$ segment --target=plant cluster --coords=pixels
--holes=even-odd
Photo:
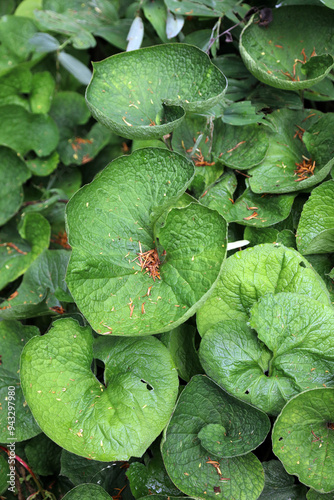
[[[334,6],[331,0],[286,0],[259,6],[239,0],[9,0],[0,4],[0,171],[3,182],[0,186],[0,495],[2,499],[165,500],[179,497],[226,500],[334,499],[334,423],[334,180],[331,172],[334,162]]]

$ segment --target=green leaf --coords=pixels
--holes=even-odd
[[[290,398],[305,389],[332,384],[332,374],[334,367],[334,343],[331,332],[334,327],[334,309],[302,295],[289,292],[263,296],[251,309],[250,328],[246,321],[222,321],[206,332],[200,347],[200,359],[207,374],[228,391],[241,399],[251,403],[271,415],[277,415]]]
[[[216,210],[222,215],[228,212],[229,207],[232,205],[233,195],[237,187],[237,180],[235,175],[233,171],[228,171],[223,174],[218,180],[218,181],[208,188],[208,190],[200,196],[200,201],[203,205],[207,206],[212,209]]]
[[[8,481],[10,473],[10,471],[8,461],[8,457],[7,459],[2,455],[0,455],[0,494],[2,495],[7,489],[9,485]]]
[[[164,462],[168,473],[175,485],[186,494],[197,498],[248,499],[257,499],[263,488],[264,478],[262,466],[258,460],[250,451],[254,449],[264,440],[270,429],[269,419],[264,413],[231,396],[205,376],[196,375],[188,384],[182,392],[168,426],[165,431],[161,447]],[[209,440],[210,431],[218,427],[222,430],[219,434],[214,433]],[[212,454],[212,447],[219,450],[219,455]],[[242,490],[246,495],[239,496]],[[204,448],[204,443],[209,449]],[[217,443],[217,435],[220,439]]]
[[[1,361],[0,386],[0,399],[2,410],[0,413],[0,442],[7,443],[14,437],[18,441],[22,441],[31,438],[42,432],[33,417],[22,392],[19,373],[19,363],[22,350],[27,341],[35,336],[39,336],[39,331],[37,327],[33,326],[24,326],[17,321],[0,321],[0,339]],[[15,431],[8,430],[9,421],[6,416],[13,414],[15,417]],[[14,391],[15,395],[9,398],[9,387],[15,387]],[[9,414],[9,407],[10,403],[14,403],[13,408]]]
[[[165,468],[160,451],[158,446],[154,445],[150,450],[150,454],[153,454],[153,458],[149,458],[148,454],[144,455],[144,463],[136,462],[131,463],[126,473],[128,479],[130,484],[132,495],[137,499],[157,493],[162,495],[180,497],[178,496],[183,496],[183,493],[175,487],[168,475]]]
[[[220,17],[224,15],[227,10],[231,8],[231,3],[224,0],[217,0],[213,2],[212,0],[184,0],[181,2],[178,0],[165,0],[165,3],[170,10],[176,14],[180,15],[193,16]],[[233,1],[232,6],[237,2]]]
[[[238,101],[247,97],[248,97],[251,88],[255,86],[258,82],[256,78],[249,72],[240,58],[240,57],[235,54],[225,54],[214,59],[213,62],[225,75],[228,81],[228,87],[225,96],[226,99],[232,101]]]
[[[297,191],[313,186],[326,178],[334,163],[333,153],[334,141],[329,127],[333,127],[334,119],[334,114],[322,115],[311,110],[293,111],[285,108],[274,112],[270,116],[270,120],[276,131],[268,132],[269,140],[269,146],[266,157],[262,163],[249,170],[250,180],[250,187],[254,193],[284,193]],[[310,166],[315,162],[313,175],[310,171],[304,177],[296,172],[304,162]]]
[[[195,345],[196,328],[188,324],[184,324],[176,328],[159,336],[159,340],[168,348],[179,374],[182,379],[188,382],[194,374],[203,373],[203,370],[199,361],[198,354]]]
[[[269,144],[268,138],[263,126],[256,124],[241,126],[234,126],[225,124],[218,120],[215,124],[213,144],[213,156],[216,162],[219,160],[229,167],[241,170],[248,169],[261,163],[265,157]]]
[[[242,32],[239,44],[240,53],[246,66],[252,74],[262,82],[277,88],[291,90],[305,89],[321,81],[330,71],[334,63],[332,55],[334,47],[331,41],[333,34],[334,13],[325,8],[301,5],[301,6],[282,7],[272,11],[273,20],[266,27],[260,24],[258,15],[252,17]]]
[[[0,78],[0,105],[14,104],[23,106],[27,110],[29,110],[29,104],[26,98],[23,94],[27,94],[30,93],[32,85],[32,75],[28,68],[18,66],[9,73],[4,75]]]
[[[2,228],[0,235],[0,289],[23,274],[40,254],[49,246],[51,229],[47,220],[41,214],[27,214],[22,216],[21,222],[18,228],[18,233],[11,223]]]
[[[184,208],[175,208],[168,212],[188,186],[193,174],[193,165],[180,155],[159,148],[146,148],[117,159],[99,174],[93,182],[76,193],[67,205],[67,220],[69,239],[73,251],[66,278],[71,292],[79,308],[96,331],[101,334],[132,335],[146,335],[169,331],[182,323],[195,312],[210,292],[219,275],[226,251],[226,223],[218,213],[200,205],[193,203]],[[157,251],[161,263],[158,276],[141,270],[138,252]],[[162,226],[155,223],[163,213],[166,219]]]
[[[119,135],[128,138],[159,138],[175,129],[184,118],[186,112],[205,112],[215,105],[222,97],[226,88],[226,78],[203,52],[193,46],[178,43],[146,48],[116,55],[94,64],[94,71],[92,80],[86,91],[87,104],[94,117]]]
[[[23,390],[27,401],[42,430],[59,445],[73,453],[90,458],[104,461],[117,460],[126,460],[131,456],[141,456],[165,426],[172,411],[177,394],[178,382],[177,373],[167,349],[157,339],[150,337],[135,339],[101,337],[95,341],[94,355],[105,364],[104,384],[100,383],[91,371],[91,366],[93,359],[93,338],[89,327],[80,327],[72,318],[55,321],[52,328],[44,337],[33,339],[26,347],[21,358],[21,378]]]
[[[37,29],[33,21],[30,19],[24,17],[5,15],[0,19],[0,40],[1,44],[0,55],[0,74],[7,73],[8,69],[12,69],[15,65],[28,59],[33,51],[33,47],[28,44],[28,40],[36,33]]]
[[[26,165],[31,171],[34,175],[44,177],[48,176],[58,167],[59,161],[59,156],[57,152],[53,152],[50,156],[40,158],[36,157],[36,158],[30,160],[26,160]]]
[[[57,127],[53,120],[49,116],[38,114],[32,114],[25,110],[22,106],[12,105],[0,106],[0,121],[2,125],[0,135],[0,144],[10,147],[22,155],[24,155],[32,150],[40,157],[49,155],[57,146],[59,137]]]
[[[295,234],[290,230],[284,228],[281,232],[277,229],[273,228],[266,228],[246,227],[244,233],[244,239],[250,241],[251,246],[266,243],[270,243],[274,244],[278,243],[287,247],[296,249]]]
[[[264,228],[276,224],[281,221],[286,219],[289,215],[296,195],[296,193],[279,195],[273,195],[267,194],[266,196],[253,193],[250,189],[246,189],[242,195],[232,204],[230,204],[228,211],[222,214],[227,222],[236,222],[242,225],[260,227]]]
[[[1,163],[0,166],[0,175],[3,180],[0,189],[0,225],[2,225],[8,221],[19,209],[23,201],[23,193],[22,184],[31,177],[31,175],[24,161],[13,151],[7,148],[0,146]]]
[[[28,462],[35,474],[46,476],[59,473],[60,467],[60,462],[61,448],[48,438],[45,434],[41,433],[28,442],[25,447],[25,451]]]
[[[288,475],[280,461],[276,460],[271,460],[267,462],[262,462],[265,474],[265,486],[258,500],[267,500],[270,498],[277,500],[285,500],[289,497],[289,500],[306,500],[306,487],[299,484],[294,484],[294,479],[292,476]]]
[[[67,250],[46,250],[39,255],[26,272],[24,276],[21,284],[12,297],[2,303],[0,310],[0,318],[11,319],[23,319],[38,316],[42,316],[57,313],[59,308],[61,308],[61,302],[57,299],[56,294],[59,288],[67,293],[67,287],[64,278],[70,254]]]
[[[310,197],[304,205],[297,231],[296,238],[298,250],[304,255],[334,252],[334,181],[330,180],[313,189]]]
[[[92,498],[96,498],[99,500],[111,500],[112,498],[101,486],[92,484],[83,484],[78,486],[77,486],[68,492],[63,498],[63,500],[91,500]]]
[[[327,493],[334,489],[333,465],[334,447],[334,437],[333,433],[334,421],[334,388],[318,388],[308,390],[291,399],[282,410],[275,423],[273,430],[273,451],[282,462],[288,473],[297,475],[301,482],[321,493]]]
[[[334,256],[331,252],[330,254],[318,254],[308,255],[307,258],[308,261],[325,282],[333,304],[334,302],[334,284],[332,279],[330,273],[333,268],[334,264]]]
[[[52,76],[47,70],[43,72],[38,72],[33,75],[32,86],[30,98],[31,112],[36,113],[45,114],[49,112],[51,105],[55,88],[55,82]]]
[[[306,295],[326,305],[332,305],[325,285],[321,279],[306,260],[297,251],[277,245],[264,244],[243,250],[234,254],[225,261],[218,283],[211,296],[197,313],[197,324],[200,334],[204,335],[206,331],[220,321],[229,320],[241,320],[248,321],[250,308],[264,295],[283,292],[291,292]]]
[[[334,498],[334,492],[328,493],[320,493],[315,490],[311,489],[309,489],[306,496],[307,500],[333,500]]]
[[[166,34],[166,30],[167,12],[166,6],[163,0],[156,0],[153,2],[145,2],[143,5],[143,11],[145,16],[152,25],[157,33],[160,39],[164,43],[168,43],[168,39]]]
[[[258,113],[256,107],[252,105],[251,101],[242,101],[238,102],[232,103],[224,109],[224,112],[222,118],[223,122],[232,126],[245,126],[259,123],[263,123],[263,119],[265,115],[262,113]]]

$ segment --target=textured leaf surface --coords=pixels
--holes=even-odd
[[[219,323],[206,332],[200,347],[200,359],[207,374],[228,391],[241,399],[251,403],[269,414],[277,415],[290,398],[303,390],[324,385],[332,385],[332,375],[334,367],[334,343],[331,333],[334,327],[334,309],[302,295],[290,293],[263,296],[251,309],[250,328],[246,321],[227,321]]]
[[[3,227],[0,236],[0,290],[7,284],[23,274],[40,254],[49,246],[51,229],[47,220],[41,215],[37,213],[35,214],[25,214],[22,219],[17,231],[16,226],[10,223]]]
[[[0,405],[2,409],[0,413],[0,442],[5,443],[13,441],[8,441],[12,436],[7,428],[9,424],[8,415],[13,416],[14,414],[15,428],[14,437],[19,441],[29,439],[42,432],[33,417],[29,408],[26,403],[22,392],[19,374],[19,365],[21,353],[24,346],[32,337],[39,336],[39,331],[37,327],[33,326],[24,326],[17,321],[0,321],[0,345],[1,355],[0,384]],[[8,413],[8,407],[10,403],[8,399],[8,386],[15,386],[14,407],[14,412]]]
[[[334,121],[334,114],[321,115],[311,110],[293,111],[286,108],[273,112],[269,119],[276,130],[268,133],[269,137],[269,146],[266,157],[262,163],[249,170],[250,180],[250,187],[254,193],[284,193],[296,191],[313,186],[323,180],[329,173],[333,165],[333,154],[334,140],[330,131]],[[315,162],[314,174],[308,173],[304,180],[297,173],[298,167],[306,158]]]
[[[287,474],[282,464],[279,460],[271,460],[262,463],[265,474],[265,486],[258,500],[267,500],[272,497],[276,500],[285,500],[289,497],[289,500],[306,500],[306,487],[300,484],[294,484],[294,477]]]
[[[1,158],[0,169],[0,175],[3,180],[0,187],[0,224],[2,225],[8,221],[19,209],[23,200],[23,194],[22,185],[31,175],[24,161],[13,151],[7,148],[0,146],[0,154]]]
[[[0,121],[2,125],[0,133],[0,143],[13,149],[23,155],[32,150],[40,157],[48,155],[56,148],[58,141],[58,131],[55,123],[49,116],[38,114],[32,114],[25,110],[22,106],[12,105],[9,105],[0,107]]]
[[[202,375],[198,375],[193,378],[182,392],[168,426],[164,433],[162,444],[162,454],[167,471],[176,486],[186,494],[198,498],[213,498],[232,499],[236,497],[243,499],[257,499],[263,488],[264,482],[264,475],[262,467],[258,460],[250,451],[258,446],[262,442],[269,431],[270,426],[268,417],[257,409],[232,397],[208,378]],[[223,428],[219,442],[212,442],[210,448],[215,445],[220,448],[220,457],[225,456],[233,458],[220,458],[204,447],[201,441],[201,432],[213,426]]]
[[[49,314],[54,314],[61,305],[60,301],[57,297],[59,290],[68,296],[68,290],[65,281],[65,275],[70,253],[66,250],[46,250],[40,255],[39,255],[26,272],[21,284],[12,297],[2,303],[0,310],[0,318],[17,319],[22,319]]]
[[[191,181],[193,173],[192,164],[179,155],[162,149],[150,148],[135,151],[131,156],[119,158],[108,166],[93,182],[76,193],[67,206],[67,219],[69,239],[73,251],[66,278],[71,292],[79,308],[98,333],[112,333],[118,335],[144,335],[169,331],[189,318],[205,299],[219,275],[226,251],[226,223],[219,214],[200,205],[192,204],[184,208],[175,208],[169,212],[163,226],[156,224],[157,218],[174,205]],[[143,252],[157,248],[160,260],[160,279],[155,279],[141,270],[138,259],[141,244]]]
[[[298,250],[304,255],[334,252],[334,181],[332,180],[321,184],[313,190],[310,197],[305,204],[303,209],[297,230],[296,242]]]
[[[90,458],[104,461],[117,460],[127,460],[131,456],[141,456],[167,423],[174,405],[177,394],[178,382],[177,373],[167,349],[156,339],[152,337],[138,339],[100,338],[96,341],[94,355],[105,363],[104,384],[100,383],[91,371],[91,366],[93,359],[93,338],[89,327],[80,327],[73,319],[63,319],[55,322],[51,330],[43,337],[34,339],[26,346],[21,359],[21,377],[23,390],[27,401],[36,419],[45,433],[55,442],[72,453]]]
[[[332,55],[334,48],[332,39],[333,35],[334,13],[324,8],[306,5],[300,6],[283,7],[273,10],[273,20],[266,26],[260,25],[258,16],[253,17],[245,27],[240,38],[239,46],[241,55],[246,66],[252,74],[261,81],[274,87],[291,90],[303,89],[311,87],[325,78],[334,63]]]
[[[333,465],[334,447],[334,388],[319,388],[306,391],[291,399],[282,410],[275,423],[273,430],[273,451],[282,462],[288,473],[297,475],[301,482],[313,488],[321,493],[327,493],[334,489]]]
[[[224,214],[222,214],[227,222],[236,222],[242,225],[248,225],[256,227],[266,227],[271,226],[287,218],[291,211],[292,205],[296,195],[295,193],[291,194],[273,195],[268,194],[265,196],[253,193],[250,189],[246,189],[242,195],[232,204],[230,204],[228,212]]]
[[[207,55],[195,47],[184,44],[167,44],[116,55],[94,64],[94,74],[86,93],[87,103],[95,118],[118,134],[128,138],[158,138],[170,132],[181,123],[186,111],[206,111],[216,104],[223,96],[226,85],[226,79],[219,69],[211,63]]]
[[[236,253],[227,259],[218,282],[211,296],[197,313],[197,323],[200,334],[204,335],[207,329],[219,322],[230,319],[238,319],[248,321],[250,309],[263,295],[284,292],[291,292],[306,295],[326,305],[331,305],[328,293],[324,283],[306,260],[296,251],[277,245],[263,244]]]
[[[68,492],[63,498],[65,500],[90,500],[94,498],[101,500],[109,500],[112,498],[101,486],[92,484],[84,484],[77,486]]]
[[[217,0],[213,2],[210,0],[185,0],[181,2],[178,0],[165,0],[166,5],[170,10],[176,14],[182,15],[195,16],[219,17],[223,16],[226,11],[227,5],[229,8],[234,5],[234,1],[231,6],[230,4],[224,0]]]

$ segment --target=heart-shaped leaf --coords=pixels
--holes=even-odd
[[[331,132],[334,122],[334,114],[329,113],[325,115],[310,110],[294,111],[285,108],[276,111],[270,115],[270,120],[276,131],[267,131],[269,139],[269,146],[266,157],[259,165],[249,170],[250,180],[250,187],[254,193],[286,193],[300,190],[311,187],[320,182],[329,174],[334,162],[334,140]]]
[[[272,436],[274,452],[282,462],[288,473],[297,475],[301,482],[321,493],[326,493],[334,490],[333,464],[334,448],[334,388],[318,388],[305,391],[291,399],[285,406],[275,422]]]
[[[277,245],[264,244],[249,248],[235,254],[228,258],[224,264],[220,278],[211,296],[197,313],[197,324],[200,334],[204,335],[210,327],[221,321],[238,319],[248,321],[251,307],[264,295],[283,292],[291,292],[309,296],[325,305],[332,305],[324,283],[308,262],[297,251]]]
[[[322,80],[328,74],[334,63],[333,57],[334,47],[332,39],[333,35],[334,13],[328,9],[315,6],[304,5],[298,6],[281,7],[272,11],[272,22],[266,23],[261,18],[261,13],[252,17],[241,34],[239,46],[241,55],[246,66],[252,74],[262,82],[277,88],[292,90],[303,89],[311,87]]]
[[[233,499],[237,497],[240,490],[247,491],[247,498],[256,500],[264,487],[264,474],[260,461],[250,451],[254,449],[264,440],[270,429],[269,419],[264,413],[230,395],[205,376],[195,375],[182,392],[168,426],[164,433],[164,437],[161,445],[164,462],[168,473],[175,485],[186,494],[200,499],[209,498]]]
[[[288,400],[293,396],[306,389],[323,385],[332,385],[332,375],[334,368],[334,342],[332,334],[334,327],[334,309],[302,295],[291,293],[279,293],[275,295],[265,295],[251,309],[250,328],[246,321],[224,321],[209,329],[202,340],[200,348],[200,359],[207,374],[228,391],[241,399],[251,403],[270,414],[277,415]]]
[[[298,250],[304,255],[334,252],[334,181],[330,180],[313,189],[310,197],[305,204],[300,218],[296,237]]]
[[[102,461],[119,460],[127,460],[132,456],[140,457],[165,426],[171,414],[177,394],[178,384],[177,373],[167,349],[156,339],[152,337],[127,339],[121,338],[101,337],[95,342],[94,355],[105,364],[104,384],[100,383],[91,370],[93,358],[93,337],[89,327],[80,327],[73,319],[62,319],[55,322],[51,330],[45,335],[31,340],[24,349],[21,359],[21,378],[23,391],[31,411],[44,432],[59,445],[75,454]]]
[[[110,164],[91,184],[84,187],[73,196],[67,207],[67,217],[68,231],[72,252],[66,280],[77,305],[95,330],[99,333],[112,333],[118,335],[143,335],[159,333],[173,329],[192,315],[206,298],[218,277],[226,252],[226,223],[218,213],[200,205],[192,203],[184,208],[175,208],[168,212],[189,185],[193,175],[193,165],[179,154],[156,148],[136,150],[132,155],[119,158]],[[156,222],[163,213],[164,219],[162,226]]]
[[[0,442],[5,443],[10,443],[14,439],[19,442],[33,437],[40,433],[41,430],[33,417],[29,408],[26,403],[22,392],[19,374],[19,366],[21,353],[24,346],[29,340],[35,336],[39,336],[39,331],[37,327],[33,326],[23,326],[19,321],[0,321],[0,340],[1,362],[0,387],[0,399],[2,410],[0,413]],[[15,431],[8,430],[8,426],[14,422],[6,417],[14,416],[15,426]],[[9,395],[9,387],[14,387],[14,396]],[[7,407],[12,406],[11,410]]]
[[[86,98],[88,106],[95,118],[118,134],[128,138],[159,138],[169,133],[182,122],[186,111],[193,112],[207,111],[221,99],[226,89],[226,79],[217,67],[213,65],[205,53],[193,46],[178,43],[151,47],[115,55],[95,64],[93,78],[86,91]]]

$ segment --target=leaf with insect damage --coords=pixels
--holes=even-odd
[[[32,339],[22,352],[20,373],[23,391],[27,402],[35,418],[45,434],[62,447],[75,454],[102,461],[127,460],[132,456],[140,458],[147,448],[160,433],[166,424],[174,407],[178,389],[178,379],[176,369],[166,347],[154,337],[138,338],[122,338],[100,337],[94,340],[90,327],[80,327],[74,319],[62,319],[53,323],[51,330],[46,335]],[[93,358],[101,360],[105,367],[102,384],[91,369]]]
[[[226,252],[226,223],[218,213],[198,204],[186,202],[188,206],[177,207],[178,201],[193,178],[194,166],[179,154],[157,148],[148,148],[135,151],[132,155],[119,158],[106,167],[91,184],[78,191],[67,205],[67,220],[69,239],[72,249],[66,280],[77,305],[95,330],[100,334],[133,335],[145,335],[166,332],[178,326],[193,314],[210,293],[219,275]]]
[[[268,193],[276,194],[293,192],[314,186],[326,178],[334,163],[334,141],[333,136],[330,132],[334,122],[334,114],[329,113],[325,115],[317,111],[311,110],[294,111],[285,108],[272,112],[269,119],[275,131],[267,131],[269,142],[269,147],[265,159],[258,165],[248,171],[251,191],[259,194]]]
[[[226,499],[239,498],[239,491],[247,491],[247,498],[256,500],[264,487],[264,473],[259,460],[250,452],[262,443],[270,429],[270,421],[263,412],[231,396],[206,376],[195,375],[182,392],[170,421],[164,432],[161,448],[164,462],[168,473],[175,485],[187,495],[201,499],[208,498],[217,498]]]
[[[333,39],[334,29],[334,13],[328,9],[317,6],[304,5],[298,6],[281,7],[272,11],[272,21],[265,26],[261,25],[259,14],[254,15],[243,30],[240,39],[239,45],[241,56],[248,70],[262,82],[277,88],[291,90],[296,90],[309,88],[323,80],[332,68],[334,63],[333,57],[334,49]]]
[[[280,245],[263,244],[237,252],[227,259],[223,267],[223,271],[211,296],[197,314],[197,324],[199,332],[203,336],[209,328],[221,321],[230,320],[239,320],[248,321],[250,309],[264,295],[283,292],[291,292],[306,295],[326,305],[332,305],[325,284],[309,263],[298,252]]]
[[[214,106],[222,97],[226,89],[226,78],[217,67],[213,65],[205,53],[193,46],[178,43],[145,48],[125,53],[118,54],[94,64],[93,78],[86,91],[87,105],[96,119],[118,134],[130,139],[141,139],[160,138],[175,129],[183,120],[186,112],[205,112]]]
[[[332,375],[334,367],[334,341],[331,333],[334,327],[334,310],[332,306],[324,305],[302,294],[284,293],[264,295],[250,310],[250,320],[229,320],[218,323],[206,332],[200,347],[200,359],[207,374],[226,390],[237,397],[252,404],[271,415],[277,415],[289,399],[305,389],[324,385],[333,386]]]
[[[329,253],[334,251],[334,181],[330,180],[313,189],[310,197],[304,205],[297,230],[296,238],[298,250],[304,255]]]
[[[274,425],[272,438],[273,442],[273,451],[282,462],[288,473],[297,476],[301,482],[321,493],[326,493],[334,490],[333,464],[334,448],[334,388],[320,388],[307,390],[296,396],[287,403],[278,417]],[[331,498],[324,495],[318,498]]]

